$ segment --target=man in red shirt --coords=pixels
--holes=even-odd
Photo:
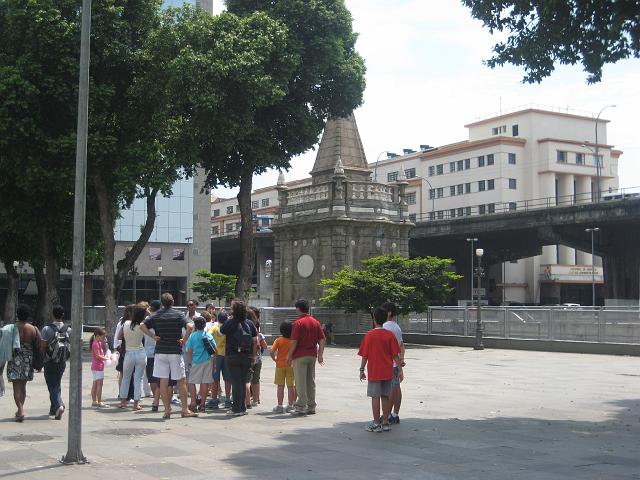
[[[326,339],[320,322],[309,314],[309,302],[301,298],[295,304],[296,312],[299,317],[293,324],[292,329],[290,347],[287,356],[287,364],[293,363],[294,375],[298,397],[294,409],[291,413],[295,415],[316,414],[316,409],[315,395],[316,391],[315,378],[315,367],[316,357],[320,366],[324,364],[323,355]]]
[[[390,431],[389,418],[391,407],[390,397],[392,389],[392,381],[394,377],[394,360],[398,366],[398,379],[401,383],[403,379],[402,363],[400,359],[400,349],[396,337],[391,331],[384,329],[383,325],[387,318],[387,312],[379,306],[374,312],[375,328],[367,332],[361,343],[358,355],[362,356],[360,371],[360,381],[366,380],[365,370],[367,365],[368,379],[367,395],[372,398],[372,406],[373,422],[366,426],[366,431],[374,432]],[[379,425],[381,402],[383,423]]]

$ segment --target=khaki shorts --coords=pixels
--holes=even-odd
[[[188,384],[208,384],[212,383],[213,367],[213,363],[210,359],[209,361],[191,365],[189,372],[188,379]]]
[[[280,368],[276,367],[275,374],[274,384],[284,386],[286,381],[286,386],[293,387],[295,384],[293,367],[286,367]]]
[[[367,392],[367,396],[374,398],[385,397],[389,397],[391,393],[392,387],[392,380],[383,380],[379,381],[368,381]]]

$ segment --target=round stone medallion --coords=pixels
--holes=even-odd
[[[314,262],[313,258],[309,255],[304,255],[300,256],[297,262],[297,270],[299,275],[303,278],[307,278],[311,276],[314,270]]]

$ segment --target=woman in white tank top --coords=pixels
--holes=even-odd
[[[139,403],[141,395],[141,381],[146,365],[146,355],[142,341],[144,336],[139,326],[144,320],[147,314],[146,308],[140,305],[136,305],[132,319],[125,322],[120,333],[120,338],[125,340],[126,350],[124,359],[122,379],[120,394],[121,403],[120,408],[126,408],[128,403],[127,398],[132,372],[133,374],[134,388],[134,410],[141,410]]]

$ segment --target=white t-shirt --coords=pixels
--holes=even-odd
[[[126,344],[126,351],[129,352],[135,351],[139,351],[144,349],[142,342],[144,335],[141,329],[140,330],[140,325],[136,325],[132,331],[131,326],[131,321],[127,320],[124,324],[122,328],[123,333]]]
[[[400,347],[403,345],[402,331],[399,325],[395,321],[389,320],[382,325],[384,329],[392,332],[395,336],[397,340]],[[396,362],[394,360],[394,366],[397,366]]]

